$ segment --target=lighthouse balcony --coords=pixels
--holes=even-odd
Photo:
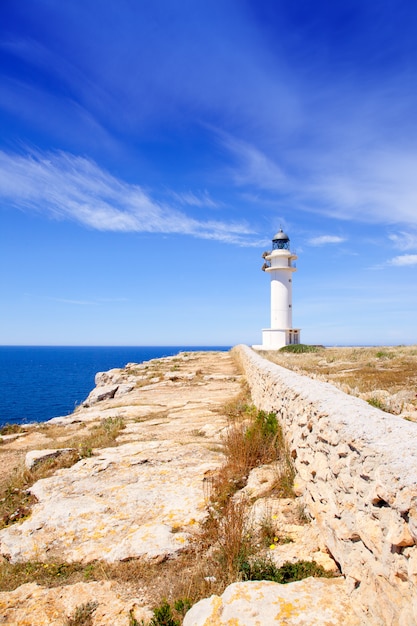
[[[270,265],[263,268],[264,271],[269,272],[275,271],[278,270],[284,270],[294,272],[296,271],[296,267],[294,266],[289,262],[288,264],[283,265],[279,265],[275,263]]]

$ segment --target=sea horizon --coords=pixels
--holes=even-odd
[[[6,424],[21,424],[47,421],[51,418],[71,414],[79,404],[83,402],[95,385],[95,375],[99,372],[121,367],[131,362],[140,363],[156,358],[168,357],[184,351],[214,350],[227,351],[232,346],[175,345],[140,346],[32,345],[0,345],[0,385],[2,389],[2,402],[0,410],[0,427]]]

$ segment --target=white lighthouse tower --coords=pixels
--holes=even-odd
[[[265,260],[262,270],[270,274],[271,284],[271,327],[262,330],[262,345],[252,346],[260,350],[277,350],[289,344],[298,344],[300,340],[300,329],[292,328],[292,277],[297,268],[293,263],[298,257],[290,251],[290,240],[281,228],[272,240],[272,251],[262,253]]]

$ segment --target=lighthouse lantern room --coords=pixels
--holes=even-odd
[[[300,343],[300,329],[292,328],[292,277],[296,269],[294,262],[298,257],[290,251],[290,240],[281,228],[272,240],[272,251],[263,252],[264,264],[261,269],[270,275],[271,283],[271,327],[262,330],[262,345],[252,346],[259,350],[277,350],[287,345]]]

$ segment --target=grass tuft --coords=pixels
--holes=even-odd
[[[280,534],[276,524],[269,513],[261,520],[259,531],[259,540],[262,546],[267,547],[271,546],[272,544],[276,544],[280,545],[284,544],[293,543],[293,539],[289,536]]]
[[[277,480],[274,492],[282,497],[291,497],[294,474],[293,467],[288,455],[281,427],[274,413],[267,413],[263,411],[257,411],[251,406],[245,405],[239,412],[240,419],[236,418],[233,419],[223,438],[223,450],[227,461],[212,478],[210,500],[220,512],[231,496],[237,491],[245,486],[250,471],[256,467],[266,464],[279,461],[282,468]]]
[[[0,528],[4,527],[24,519],[30,515],[31,508],[36,501],[35,497],[30,494],[30,487],[38,480],[49,477],[59,469],[69,468],[81,459],[92,456],[94,448],[101,448],[115,445],[117,437],[125,426],[121,417],[103,419],[100,424],[92,428],[89,434],[84,437],[65,442],[65,447],[78,448],[64,453],[56,457],[41,460],[29,471],[23,466],[16,470],[5,486],[0,494]]]
[[[26,432],[24,428],[21,425],[13,423],[14,424],[8,423],[1,427],[0,430],[0,435],[8,435]]]
[[[282,468],[274,487],[274,494],[293,495],[292,488],[294,472],[285,444],[283,434],[275,414],[257,410],[247,403],[247,399],[239,396],[234,407],[229,405],[230,425],[223,439],[225,462],[218,472],[212,476],[207,485],[207,495],[209,503],[209,515],[204,525],[201,541],[206,548],[213,546],[224,575],[225,585],[239,579],[242,563],[247,562],[254,549],[252,533],[247,516],[248,502],[243,498],[233,497],[236,492],[245,486],[251,470],[261,465],[277,462]]]
[[[385,405],[379,398],[375,397],[372,397],[367,400],[368,404],[372,406],[381,410],[386,411],[386,407]]]
[[[241,571],[243,580],[248,581],[253,580],[257,581],[262,580],[271,581],[282,584],[298,581],[308,577],[324,577],[328,578],[333,577],[333,573],[327,571],[321,566],[314,561],[306,561],[302,560],[294,563],[288,562],[279,567],[274,563],[272,559],[268,558],[258,559],[244,561],[241,566]]]
[[[313,353],[318,352],[323,349],[323,346],[310,345],[304,344],[294,344],[292,345],[288,345],[283,347],[278,351],[282,352],[299,354],[300,353]]]
[[[92,621],[93,615],[98,605],[98,603],[94,601],[91,601],[78,606],[75,610],[72,616],[69,617],[66,622],[66,626],[92,626]]]
[[[70,467],[81,458],[78,453],[72,450],[62,454],[58,457],[45,459],[39,462],[30,470],[25,469],[24,466],[15,471],[7,483],[0,496],[0,529],[24,519],[30,515],[31,507],[36,503],[36,499],[30,492],[30,488],[37,480],[51,476],[57,469]]]
[[[171,606],[165,599],[162,604],[154,609],[154,615],[150,622],[150,626],[180,626],[180,621],[174,618]]]

